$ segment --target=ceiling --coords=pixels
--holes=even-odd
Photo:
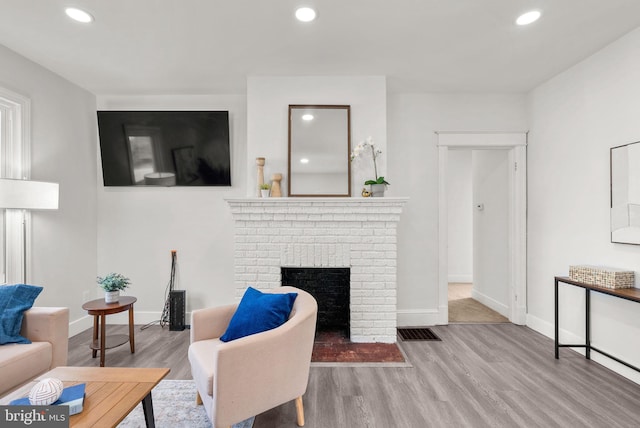
[[[285,75],[386,75],[389,92],[526,92],[595,52],[640,25],[640,0],[246,0],[0,0],[0,43],[96,94],[245,94],[247,76]],[[96,21],[91,25],[74,23],[62,11],[68,5],[81,6],[94,15]],[[294,20],[294,9],[301,5],[315,6],[319,17],[311,24]],[[516,16],[531,9],[540,9],[544,14],[539,21],[527,27],[518,27],[514,23]]]

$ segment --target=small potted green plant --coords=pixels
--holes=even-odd
[[[121,274],[117,273],[110,273],[104,277],[97,276],[97,282],[100,287],[105,291],[105,303],[113,303],[119,300],[120,291],[125,290],[131,284],[129,278],[127,278]]]
[[[270,184],[266,183],[263,184],[260,184],[259,188],[260,186],[261,197],[265,198],[269,197],[271,186]]]

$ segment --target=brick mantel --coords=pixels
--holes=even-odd
[[[384,197],[380,198],[249,198],[227,199],[235,222],[235,282],[237,298],[241,296],[249,285],[262,289],[276,288],[281,284],[281,267],[350,267],[351,340],[357,342],[383,342],[392,343],[396,341],[397,265],[397,227],[403,207],[409,198]]]

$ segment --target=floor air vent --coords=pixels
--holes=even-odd
[[[430,328],[398,328],[398,332],[400,336],[403,341],[442,341]]]

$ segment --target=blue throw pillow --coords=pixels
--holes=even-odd
[[[249,287],[245,292],[225,332],[219,340],[226,342],[250,335],[273,329],[285,323],[288,319],[298,293],[264,293],[251,287]]]
[[[23,313],[32,307],[35,300],[43,289],[43,287],[20,284],[14,285],[0,286],[0,345],[11,343],[21,343],[28,344],[32,342],[19,334],[22,326]]]

